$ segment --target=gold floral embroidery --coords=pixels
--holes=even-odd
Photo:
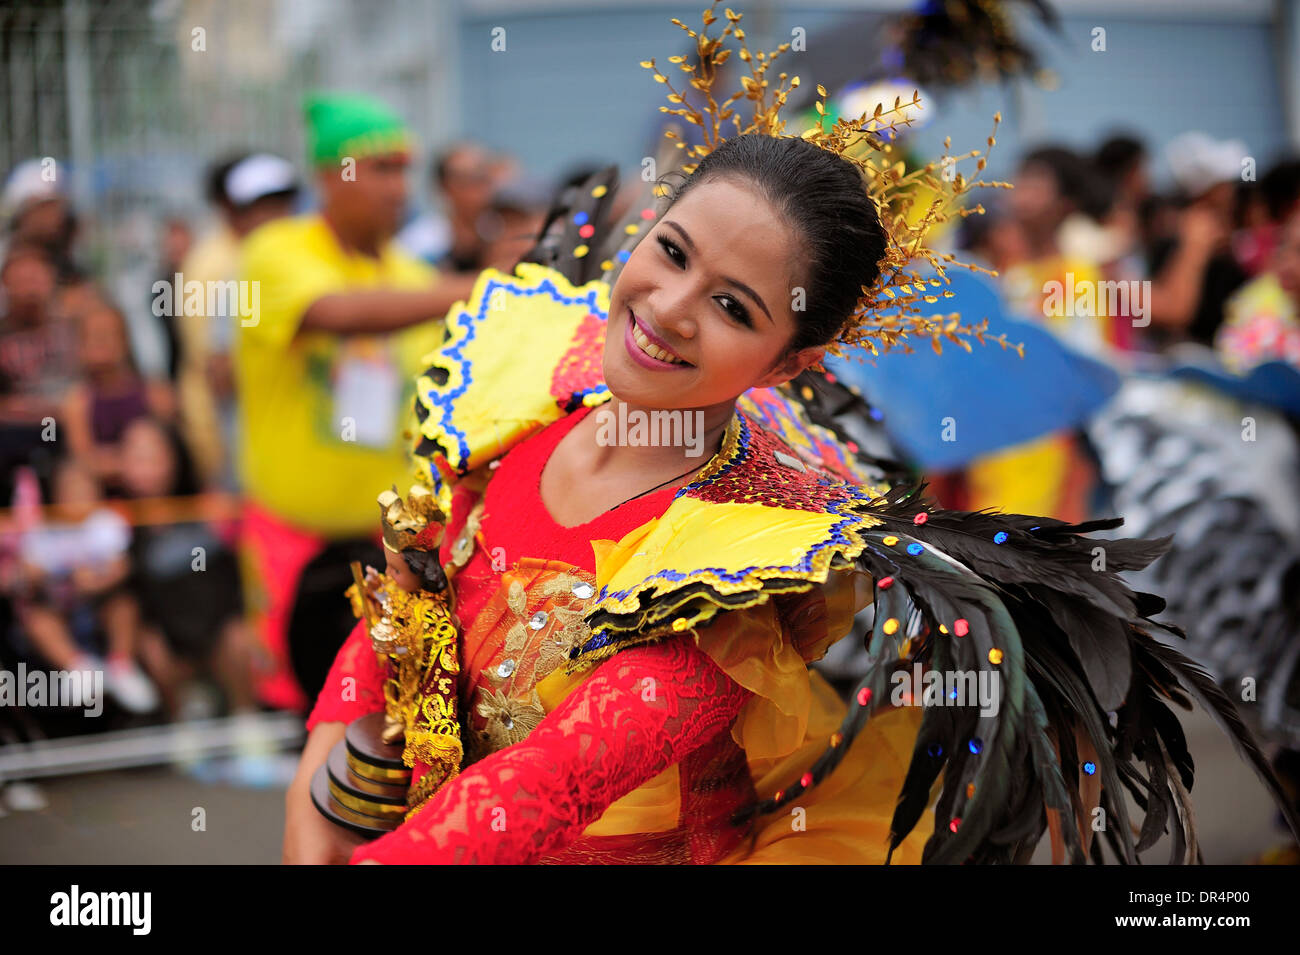
[[[545,714],[540,698],[535,689],[530,689],[528,699],[510,699],[504,692],[480,686],[479,691],[480,701],[476,708],[478,715],[487,721],[484,733],[491,751],[497,751],[522,740],[539,724]]]
[[[570,650],[586,642],[591,635],[582,615],[591,595],[579,597],[583,584],[594,592],[593,582],[586,576],[551,569],[537,576],[527,587],[521,580],[507,578],[504,597],[508,612],[498,625],[509,629],[499,652],[476,674],[478,702],[475,713],[487,725],[468,736],[467,754],[470,763],[526,737],[545,715],[534,686],[567,660]]]

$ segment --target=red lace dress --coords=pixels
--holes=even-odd
[[[532,667],[531,700],[540,702],[537,692],[565,642],[561,634],[530,659],[517,652],[526,627],[581,616],[568,591],[589,598],[595,574],[592,540],[617,540],[664,512],[676,491],[670,487],[626,503],[586,524],[566,529],[553,520],[539,498],[540,474],[556,445],[591,409],[581,409],[542,430],[507,453],[485,487],[477,535],[468,519],[478,492],[457,489],[442,556],[445,563],[471,533],[479,544],[454,579],[462,636],[461,709],[485,727],[467,740],[467,766],[395,831],[357,850],[352,859],[394,863],[712,863],[737,847],[744,834],[726,821],[732,809],[757,797],[745,754],[728,731],[751,693],[734,682],[688,638],[623,650],[559,694],[550,694],[551,708],[523,704],[515,682],[501,682]],[[340,651],[307,725],[348,720],[383,708],[383,672],[360,624]],[[671,813],[654,831],[622,832],[602,818],[613,804],[655,779],[672,788]],[[539,613],[524,598],[540,593],[552,594]],[[543,587],[559,569],[570,586]]]

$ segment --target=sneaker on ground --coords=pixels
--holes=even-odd
[[[109,660],[104,669],[105,689],[127,710],[133,713],[142,714],[151,712],[159,706],[160,700],[157,690],[139,667],[132,660]]]

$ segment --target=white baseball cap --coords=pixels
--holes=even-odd
[[[263,153],[252,155],[235,164],[227,173],[224,184],[226,194],[232,204],[239,206],[245,206],[267,196],[295,192],[298,188],[297,175],[292,163],[278,156]]]

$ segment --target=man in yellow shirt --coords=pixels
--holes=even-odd
[[[254,231],[243,243],[241,293],[250,307],[242,310],[234,347],[239,406],[240,475],[247,498],[242,536],[248,594],[271,664],[258,682],[263,701],[284,708],[306,707],[309,697],[289,670],[291,631],[311,636],[310,659],[327,665],[350,628],[349,610],[342,596],[348,558],[363,552],[377,530],[374,494],[411,478],[402,431],[407,426],[415,375],[425,354],[441,340],[443,316],[455,301],[468,298],[474,275],[440,275],[400,251],[392,241],[405,207],[411,136],[400,120],[382,105],[362,97],[313,98],[307,109],[311,158],[321,201],[319,213],[277,220]],[[310,579],[299,581],[311,563]]]

